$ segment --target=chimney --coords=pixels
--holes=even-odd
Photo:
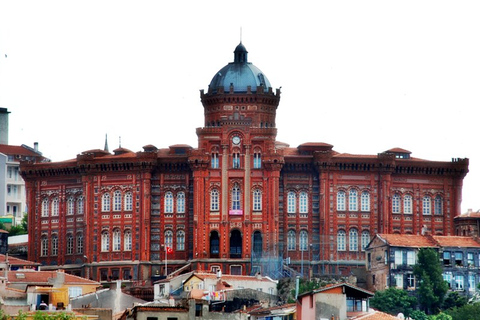
[[[34,150],[37,154],[39,150],[38,147],[38,142],[34,142]]]
[[[0,144],[3,144],[8,145],[9,121],[9,114],[10,112],[6,109],[8,108],[0,108]]]

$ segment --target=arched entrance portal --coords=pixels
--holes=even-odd
[[[232,230],[230,236],[230,258],[241,258],[242,256],[242,236],[240,231],[238,230]]]
[[[210,234],[210,257],[213,258],[218,258],[219,256],[219,245],[220,241],[218,232],[216,231],[211,231]]]

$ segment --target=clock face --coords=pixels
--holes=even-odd
[[[232,139],[233,144],[238,145],[240,142],[240,137],[238,136],[234,136]]]

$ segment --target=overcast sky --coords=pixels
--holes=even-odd
[[[478,116],[480,100],[480,1],[474,1],[117,1],[38,1],[0,0],[0,106],[11,111],[9,143],[14,145],[39,143],[40,151],[53,161],[71,159],[83,151],[103,147],[107,133],[110,151],[120,146],[137,152],[149,143],[161,148],[182,143],[197,147],[195,128],[203,126],[203,113],[199,90],[206,89],[215,73],[233,59],[233,50],[241,40],[249,52],[249,61],[262,70],[274,88],[282,87],[282,96],[277,113],[278,140],[295,147],[304,142],[324,142],[332,144],[335,151],[358,154],[376,154],[397,146],[411,151],[413,157],[437,161],[449,161],[457,157],[470,159],[470,172],[464,180],[462,211],[480,209],[480,157]]]

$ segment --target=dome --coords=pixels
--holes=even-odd
[[[251,86],[251,92],[257,92],[257,86],[262,86],[267,90],[271,85],[267,78],[262,72],[262,71],[247,60],[248,52],[241,42],[235,49],[234,54],[234,61],[228,64],[217,72],[211,81],[209,87],[209,92],[213,93],[217,93],[217,88],[223,86],[226,93],[230,91],[229,87],[233,85],[234,92],[237,93],[247,92],[247,87]]]

